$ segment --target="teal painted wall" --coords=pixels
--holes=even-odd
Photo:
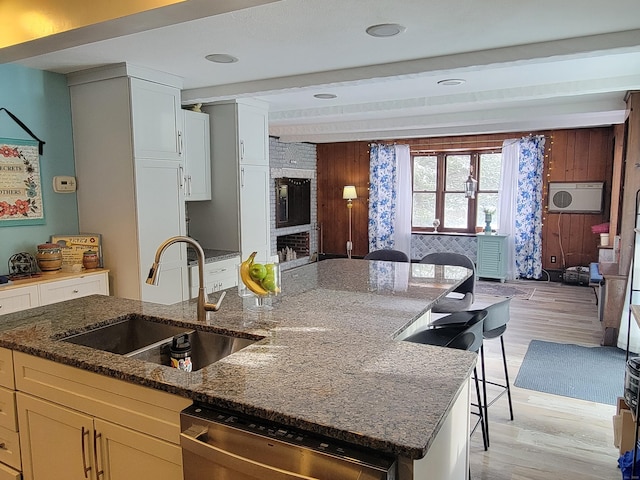
[[[37,136],[46,142],[43,154],[40,158],[41,177],[45,218],[46,223],[41,225],[21,226],[0,226],[0,274],[8,273],[8,260],[12,254],[24,251],[35,254],[37,244],[47,241],[52,234],[78,234],[77,198],[75,193],[67,194],[53,193],[52,176],[61,175],[75,175],[72,133],[70,97],[65,76],[10,64],[0,64],[0,106],[7,109],[20,119]],[[3,110],[0,114],[0,138],[30,139],[29,135],[20,128]]]

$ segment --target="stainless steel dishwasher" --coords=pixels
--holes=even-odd
[[[181,443],[183,455],[184,480],[382,480],[394,480],[396,476],[396,463],[393,457],[343,443],[324,437],[275,424],[265,420],[248,417],[207,406],[192,405],[181,413]]]

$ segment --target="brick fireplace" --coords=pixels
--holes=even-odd
[[[281,263],[287,261],[286,255],[288,251],[295,251],[295,258],[289,258],[289,260],[298,259],[309,256],[309,231],[305,231],[303,232],[294,233],[278,236],[277,239],[277,250]]]

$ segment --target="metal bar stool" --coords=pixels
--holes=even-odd
[[[431,326],[415,333],[405,339],[411,342],[460,349],[478,353],[481,349],[483,340],[483,326],[484,320],[487,315],[486,311],[475,311],[471,312],[458,312],[450,316],[455,315],[458,321],[451,325]],[[478,412],[471,412],[479,417],[471,432],[472,435],[480,424],[481,427],[485,452],[489,447],[485,416],[486,409],[483,404],[486,397],[486,390],[484,396],[480,394],[480,384],[476,366],[474,368],[474,379],[478,403],[471,406],[477,407]]]
[[[488,408],[506,393],[508,399],[510,419],[514,421],[513,407],[510,388],[510,384],[503,335],[506,330],[509,319],[509,308],[511,299],[508,298],[489,306],[482,310],[474,310],[450,315],[436,320],[430,325],[438,327],[457,325],[464,321],[464,316],[457,318],[461,314],[466,313],[479,312],[483,311],[487,313],[483,323],[483,339],[491,339],[500,338],[505,384],[490,381],[486,379],[485,369],[484,346],[480,348],[481,366],[483,383],[484,401],[484,418],[486,426],[486,430],[487,444],[490,444],[489,435]],[[490,400],[487,399],[486,386],[488,384],[499,387],[501,392]]]

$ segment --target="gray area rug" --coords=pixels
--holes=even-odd
[[[524,287],[518,284],[508,283],[502,283],[498,281],[493,282],[485,281],[476,281],[475,293],[487,295],[507,297],[516,297],[530,299],[533,295],[535,291],[535,287]]]
[[[515,381],[514,385],[521,388],[611,405],[615,405],[618,396],[622,396],[624,391],[625,351],[615,347],[587,347],[571,344],[563,344],[536,340],[532,340],[529,346]]]

